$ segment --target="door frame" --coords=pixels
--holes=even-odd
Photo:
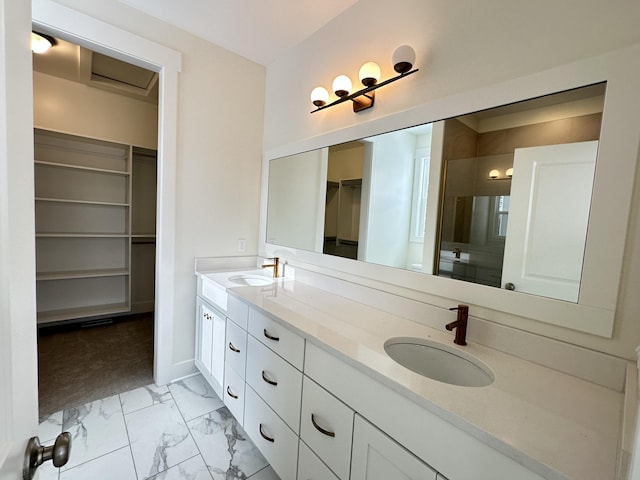
[[[109,56],[159,73],[158,153],[155,279],[154,380],[157,384],[165,384],[173,379],[172,369],[174,294],[174,271],[176,188],[178,74],[181,69],[181,53],[49,0],[32,0],[32,22],[39,30]]]

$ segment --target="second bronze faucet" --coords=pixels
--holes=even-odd
[[[450,308],[450,311],[457,310],[457,317],[456,321],[450,323],[445,326],[446,330],[451,331],[455,328],[455,334],[454,343],[458,345],[466,345],[466,334],[468,319],[468,314],[469,306],[460,304],[456,307]]]

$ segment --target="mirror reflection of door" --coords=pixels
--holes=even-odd
[[[365,147],[364,142],[356,141],[330,147],[328,154],[327,179],[327,189],[325,211],[324,240],[323,253],[353,259],[358,259],[358,252],[360,225],[363,170]]]
[[[552,96],[530,101],[531,108],[523,108],[516,114],[508,107],[444,121],[443,144],[443,161],[445,172],[440,217],[440,246],[435,267],[440,276],[498,287],[503,287],[527,293],[577,302],[597,147],[593,147],[586,169],[577,166],[567,167],[568,154],[551,155],[557,146],[564,153],[571,145],[596,144],[600,134],[604,85],[586,91],[595,90],[593,98],[564,100],[554,107]],[[541,171],[529,172],[527,179],[523,166],[516,161],[519,152],[535,151],[540,153],[534,164],[546,168],[547,176],[540,177]],[[571,181],[561,172],[572,167]],[[544,208],[546,213],[533,218],[532,214]],[[574,212],[569,219],[561,214],[570,210]],[[554,207],[544,200],[554,198]],[[551,239],[556,239],[555,245],[547,245]],[[574,220],[580,216],[579,226]]]

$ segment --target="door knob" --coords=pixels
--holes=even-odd
[[[516,290],[515,289],[515,285],[513,283],[509,282],[505,284],[505,289],[512,291]]]
[[[37,436],[31,438],[28,443],[25,453],[23,472],[23,480],[32,480],[38,467],[47,460],[52,460],[55,467],[63,467],[68,461],[71,448],[71,434],[68,432],[62,432],[56,439],[53,446],[41,446]]]

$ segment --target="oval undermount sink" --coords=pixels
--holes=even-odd
[[[229,277],[228,280],[239,285],[252,286],[265,286],[273,284],[273,279],[271,278],[259,275],[243,274],[242,274]]]
[[[477,358],[469,354],[440,343],[424,339],[407,337],[396,337],[386,341],[384,345],[385,351],[393,360],[416,373],[438,381],[459,386],[478,387],[485,386],[493,383],[495,376],[489,367]]]

